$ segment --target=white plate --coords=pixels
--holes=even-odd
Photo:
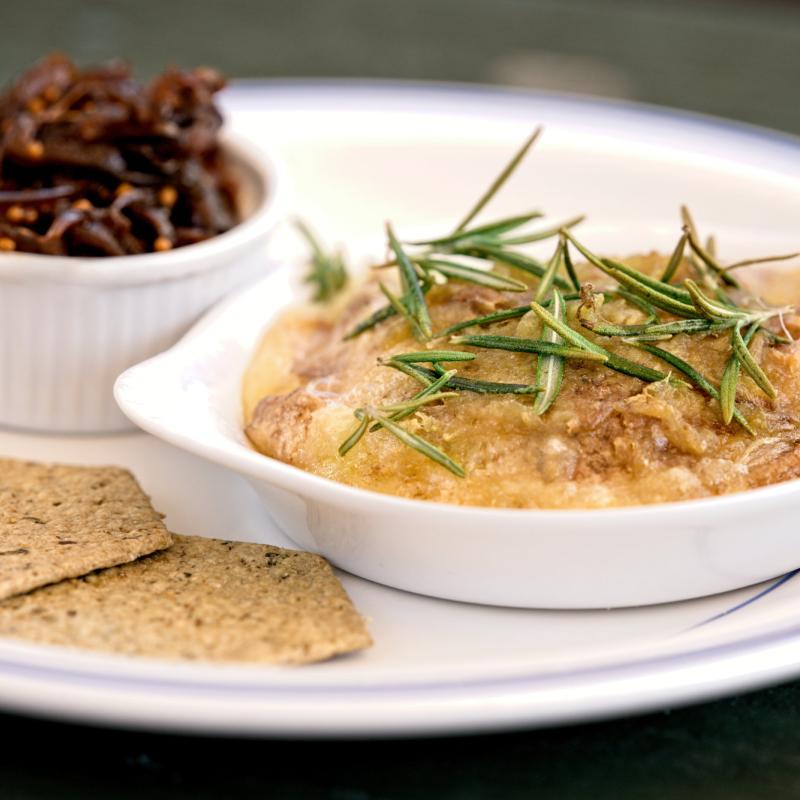
[[[702,600],[639,609],[581,612],[532,611],[482,607],[425,598],[342,576],[355,603],[370,619],[376,646],[369,652],[298,670],[140,661],[0,641],[0,703],[5,709],[148,728],[286,735],[414,734],[512,728],[591,718],[708,698],[800,675],[800,579],[785,578],[762,586]],[[694,159],[700,176],[690,199],[701,217],[728,242],[746,243],[759,227],[768,245],[787,246],[798,212],[797,145],[789,138],[656,110],[519,93],[443,88],[281,84],[236,90],[227,97],[236,129],[279,152],[294,180],[298,208],[337,235],[359,236],[379,228],[384,214],[416,224],[457,215],[474,182],[455,169],[467,154],[486,175],[506,156],[507,142],[536,121],[553,126],[583,118],[609,140],[608,174],[542,175],[541,186],[554,179],[581,182],[582,207],[598,216],[621,169],[652,170],[662,189],[652,198],[614,197],[618,209],[652,202],[653,231],[671,216],[684,188],[667,165],[648,160],[656,141],[669,142],[676,160]],[[130,465],[176,532],[286,543],[243,480],[144,435],[108,438],[51,438],[2,433],[0,447],[4,453],[31,458]],[[458,191],[421,190],[411,201],[391,179],[421,164],[431,186],[457,186]],[[752,213],[715,218],[715,208],[744,184],[757,194],[745,204]],[[609,130],[615,126],[628,139],[624,155],[613,156]],[[570,208],[547,207],[553,214],[570,213]],[[664,241],[671,238],[673,226],[663,226]]]

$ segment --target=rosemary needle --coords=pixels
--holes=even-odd
[[[725,272],[735,269],[748,266],[787,260],[789,260],[800,257],[800,252],[795,252],[786,254],[742,260],[729,265],[724,268]]]
[[[523,305],[491,313],[486,315],[465,320],[455,324],[435,334],[436,338],[441,338],[473,326],[481,326],[509,320],[522,317],[530,311],[530,304]]]
[[[559,268],[563,262],[563,255],[564,245],[563,240],[560,239],[553,255],[547,265],[544,273],[541,278],[534,297],[535,301],[541,303],[549,294]]]
[[[396,361],[406,363],[430,363],[464,361],[470,361],[476,358],[475,354],[462,351],[429,350],[425,351],[397,354],[390,357],[390,361]]]
[[[571,228],[576,226],[585,220],[585,215],[580,215],[564,222],[547,228],[535,231],[529,234],[512,237],[505,237],[497,240],[497,244],[508,245],[517,245],[533,243],[539,241],[561,234],[562,230]]]
[[[419,321],[408,308],[405,300],[396,296],[385,284],[379,282],[379,289],[389,301],[390,305],[394,311],[405,319],[412,331],[412,334],[419,340],[424,340],[425,337],[419,325]]]
[[[515,394],[522,395],[535,394],[540,391],[536,386],[525,384],[487,381],[478,379],[470,379],[459,376],[453,376],[447,382],[447,388],[456,391],[463,391],[480,394]],[[408,365],[403,365],[414,371],[420,378],[429,379],[435,378],[439,373],[427,368]],[[399,369],[399,365],[393,362],[387,362],[386,366],[390,366]]]
[[[414,267],[396,237],[391,225],[387,222],[386,231],[389,244],[394,253],[398,263],[404,295],[403,305],[407,308],[409,315],[416,321],[414,326],[417,337],[423,340],[431,339],[432,331],[431,322],[424,294]]]
[[[693,303],[697,311],[703,316],[711,320],[718,322],[745,319],[747,314],[734,306],[708,298],[694,281],[687,279],[685,283],[686,288],[689,292]]]
[[[454,369],[443,373],[415,396],[411,400],[406,409],[400,409],[391,414],[391,418],[396,421],[401,420],[414,413],[418,407],[414,402],[437,394],[443,394],[438,391],[446,386],[456,373]],[[371,430],[375,430],[381,426],[377,423]]]
[[[382,322],[393,317],[398,313],[394,306],[390,303],[389,305],[381,307],[360,323],[347,334],[343,338],[344,341],[350,340],[359,336],[369,330],[375,327]],[[432,283],[428,282],[423,284],[422,289],[424,295],[432,288]]]
[[[686,205],[682,205],[680,209],[681,216],[684,223],[684,231],[687,235],[688,242],[692,250],[703,263],[720,279],[725,283],[730,286],[737,289],[741,288],[738,282],[731,276],[727,275],[722,267],[711,252],[701,244],[697,228],[690,212]]]
[[[735,349],[733,349],[728,360],[720,382],[720,403],[723,419],[726,424],[730,424],[735,409],[736,395],[741,365]],[[746,348],[758,329],[759,323],[752,323],[742,338]]]
[[[440,449],[422,437],[408,431],[388,418],[375,413],[373,417],[389,432],[403,443],[444,467],[458,477],[465,477],[464,469]]]
[[[437,246],[449,245],[463,240],[472,238],[495,237],[519,227],[532,220],[543,216],[541,211],[533,211],[524,214],[506,218],[492,222],[467,230],[460,228],[455,232],[447,236],[431,239],[408,242],[408,244],[419,246],[425,245],[432,246]]]
[[[367,431],[370,423],[370,419],[366,415],[362,415],[359,419],[358,424],[355,429],[338,448],[338,452],[341,457],[345,456],[361,439]]]
[[[674,276],[683,259],[688,238],[688,233],[684,232],[677,244],[673,252],[665,270],[660,279],[662,283],[669,284]]]
[[[522,282],[486,269],[479,269],[441,258],[419,258],[414,261],[427,273],[431,272],[438,273],[448,278],[458,279],[471,283],[502,291],[522,292],[527,290],[528,286]]]
[[[454,232],[458,232],[464,229],[483,209],[507,180],[539,137],[542,131],[542,127],[537,127],[515,154],[497,177],[456,227]]]
[[[742,337],[741,330],[744,323],[740,321],[735,326],[732,333],[732,344],[733,350],[742,366],[761,390],[773,401],[777,395],[774,387],[763,370],[755,360],[748,348],[747,344]]]
[[[563,243],[563,255],[565,268],[573,287],[579,293],[581,289],[581,284],[579,280],[572,260],[566,235],[563,229],[560,232],[560,237]]]
[[[594,350],[578,347],[569,347],[562,344],[557,344],[547,341],[518,337],[480,335],[470,336],[453,336],[450,341],[455,344],[462,344],[481,348],[505,350],[515,352],[550,355],[554,355],[566,358],[606,363],[612,354],[604,352],[599,348]]]
[[[536,369],[536,387],[541,389],[534,402],[533,411],[539,415],[544,414],[551,406],[559,394],[563,380],[565,365],[565,359],[559,355],[538,355]],[[552,315],[563,324],[567,324],[566,309],[566,304],[558,290],[554,288],[553,292]],[[563,341],[559,334],[550,328],[545,328],[542,339],[547,342],[560,345]]]
[[[503,263],[521,270],[540,278],[544,277],[546,266],[536,259],[519,252],[507,250],[494,244],[479,243],[462,249],[463,255],[475,255],[481,257],[488,257],[498,262]],[[555,276],[553,282],[561,289],[568,290],[572,288],[561,276]]]

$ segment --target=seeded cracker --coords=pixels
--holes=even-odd
[[[82,575],[97,569],[127,562],[169,546],[172,540],[159,515],[152,507],[148,498],[128,471],[119,468],[49,465],[0,458],[0,600],[50,583]]]
[[[0,635],[46,643],[114,652],[119,654],[195,660],[244,661],[289,664],[315,661],[367,647],[372,643],[366,626],[326,561],[318,555],[268,546],[175,535],[173,547],[130,563],[57,584],[0,603]]]

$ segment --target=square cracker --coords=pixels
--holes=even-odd
[[[172,540],[160,517],[129,471],[119,468],[52,465],[0,459],[0,600],[5,598],[65,579],[79,576],[100,568],[121,564],[169,546]]]
[[[173,547],[130,563],[50,586],[0,603],[0,635],[54,644],[163,658],[264,662],[282,664],[309,662],[368,647],[372,643],[366,626],[326,561],[318,555],[270,546],[175,535]]]

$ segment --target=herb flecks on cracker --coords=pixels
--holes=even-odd
[[[120,468],[48,465],[6,459],[0,461],[0,600],[64,579],[80,576],[97,569],[131,561],[169,546],[173,539],[149,500],[129,471]]]
[[[368,647],[372,642],[364,622],[326,561],[319,555],[264,545],[176,535],[171,548],[130,563],[59,583],[0,603],[0,635],[44,643],[107,651],[120,654],[175,659],[295,664],[316,661]]]

